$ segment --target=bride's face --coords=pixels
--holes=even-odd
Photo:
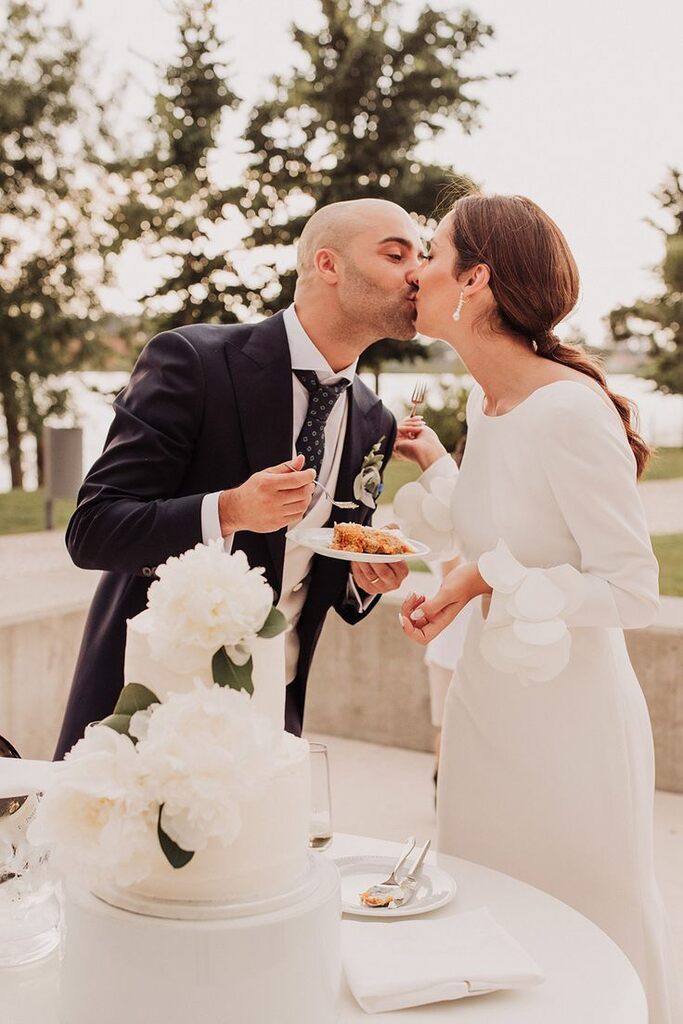
[[[437,227],[427,254],[423,259],[419,268],[412,277],[419,290],[416,299],[417,316],[416,327],[419,333],[434,338],[447,338],[452,332],[453,324],[452,315],[457,306],[462,289],[454,275],[456,255],[451,239],[450,227],[452,214],[447,214]]]

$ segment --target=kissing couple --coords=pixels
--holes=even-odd
[[[332,607],[351,626],[366,616],[384,593],[397,589],[407,577],[407,565],[351,563],[320,557],[287,538],[292,525],[319,527],[335,521],[370,524],[379,483],[366,469],[370,457],[384,469],[393,452],[419,463],[423,475],[396,496],[395,511],[408,537],[425,540],[438,559],[461,555],[432,600],[411,594],[401,609],[401,627],[408,638],[427,644],[471,604],[462,653],[446,699],[438,793],[438,848],[520,878],[577,908],[611,936],[635,964],[647,993],[651,1024],[673,1024],[683,1017],[668,931],[652,864],[653,746],[647,709],[624,643],[623,629],[647,626],[656,616],[658,572],[636,484],[649,456],[627,400],[611,392],[598,363],[578,346],[563,344],[554,331],[577,303],[580,277],[560,228],[534,203],[525,197],[470,195],[456,200],[437,228],[427,255],[414,219],[390,201],[366,199],[333,204],[314,213],[298,243],[296,292],[291,307],[257,324],[179,326],[152,339],[141,354],[126,389],[116,398],[114,419],[102,454],[86,476],[66,537],[75,564],[104,572],[91,606],[57,750],[59,758],[82,736],[87,723],[110,715],[123,684],[126,621],[141,612],[157,565],[203,542],[222,537],[226,550],[244,550],[251,566],[263,566],[279,607],[293,626],[287,635],[286,728],[301,733],[309,668],[325,617]],[[409,340],[419,333],[451,344],[474,380],[467,406],[468,441],[461,469],[419,417],[397,422],[355,373],[360,353],[382,337]],[[352,499],[359,486],[367,497],[355,510],[334,510],[330,501]]]

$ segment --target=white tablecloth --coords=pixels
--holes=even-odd
[[[647,1024],[646,1002],[640,981],[624,954],[597,927],[563,904],[541,892],[511,878],[466,861],[438,855],[434,859],[455,877],[459,889],[453,902],[433,914],[444,917],[486,905],[498,922],[525,947],[546,974],[546,983],[525,991],[503,992],[377,1015],[378,1024],[432,1024],[446,1020],[460,1024]],[[0,971],[0,1018],[4,1024],[57,1024],[58,961],[55,957],[30,967]],[[325,856],[374,855],[398,856],[399,845],[385,841],[339,834]],[[359,1008],[345,984],[340,1024],[372,1020]]]

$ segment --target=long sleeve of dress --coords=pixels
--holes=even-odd
[[[566,381],[567,387],[555,388],[553,405],[545,405],[539,438],[539,458],[559,512],[579,552],[578,564],[522,565],[502,538],[495,549],[479,556],[479,570],[493,592],[482,640],[482,654],[499,670],[516,672],[522,678],[539,680],[553,678],[567,665],[570,653],[573,628],[639,628],[653,622],[658,606],[658,569],[636,485],[635,462],[620,419],[603,399],[586,386]]]
[[[426,469],[417,481],[406,484],[399,489],[394,499],[393,510],[404,535],[427,545],[430,551],[425,557],[427,561],[446,561],[459,553],[458,541],[453,529],[451,510],[454,489],[458,474],[458,468],[451,455],[445,455]]]

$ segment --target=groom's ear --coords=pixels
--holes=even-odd
[[[339,277],[339,254],[332,249],[326,248],[322,248],[317,250],[314,256],[314,265],[317,272],[328,284],[336,284]]]

